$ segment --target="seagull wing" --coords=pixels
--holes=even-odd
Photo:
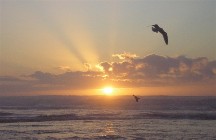
[[[168,45],[168,36],[166,32],[165,32],[161,35],[163,35],[164,40],[167,45]]]
[[[151,26],[154,26],[152,27],[152,31],[158,33],[156,32],[160,32],[163,36],[165,42],[168,46],[168,37],[167,33],[163,30],[164,29],[160,27],[156,24]]]
[[[161,28],[162,29],[158,31],[163,35],[163,37],[165,42],[168,46],[168,36],[166,32]]]

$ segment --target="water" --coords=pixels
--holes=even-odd
[[[97,96],[44,96],[38,96],[34,97],[0,97],[0,139],[6,140],[11,139],[30,140],[28,139],[53,140],[60,139],[64,140],[77,139],[172,139],[194,139],[209,140],[216,139],[216,97],[169,97],[165,96],[145,97],[141,97],[140,102],[136,103],[132,96],[111,97]]]

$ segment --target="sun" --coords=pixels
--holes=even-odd
[[[112,95],[113,91],[113,88],[111,87],[107,87],[103,88],[103,93],[106,95]]]

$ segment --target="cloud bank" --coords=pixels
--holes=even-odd
[[[136,82],[151,84],[157,83],[160,84],[168,84],[169,81],[174,84],[178,84],[184,82],[188,83],[189,82],[199,82],[209,80],[215,80],[216,72],[216,61],[208,61],[208,59],[204,57],[195,58],[195,59],[184,57],[186,56],[172,57],[166,57],[153,54],[147,56],[143,58],[131,59],[131,61],[111,62],[112,63],[104,62],[100,64],[103,68],[105,73],[109,75],[112,78],[116,80],[126,80]],[[110,72],[109,69],[113,69]]]
[[[216,60],[210,61],[205,57],[193,58],[189,58],[184,56],[172,57],[165,56],[161,56],[154,54],[149,55],[142,58],[138,58],[137,55],[126,53],[121,54],[115,54],[112,56],[120,59],[116,62],[102,62],[97,65],[101,68],[99,69],[91,69],[89,63],[84,66],[89,68],[85,71],[67,71],[61,74],[54,74],[47,72],[37,71],[32,74],[18,77],[0,76],[0,95],[12,95],[16,93],[38,92],[47,91],[69,90],[90,89],[99,88],[107,83],[115,85],[117,87],[129,87],[133,88],[140,87],[150,87],[167,86],[186,85],[190,84],[194,85],[199,84],[208,84],[214,86],[216,82]]]

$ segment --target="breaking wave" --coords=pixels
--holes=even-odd
[[[86,121],[95,120],[122,120],[141,119],[181,119],[200,120],[216,120],[216,112],[202,112],[204,113],[198,112],[186,112],[188,113],[182,112],[143,112],[135,114],[113,113],[97,113],[81,115],[72,113],[70,114],[65,114],[55,115],[57,114],[51,115],[46,115],[28,116],[24,116],[20,117],[17,113],[17,117],[16,118],[16,114],[5,113],[1,113],[0,116],[0,123],[6,123],[25,122],[35,122],[54,121],[58,121],[77,120],[82,120]]]

